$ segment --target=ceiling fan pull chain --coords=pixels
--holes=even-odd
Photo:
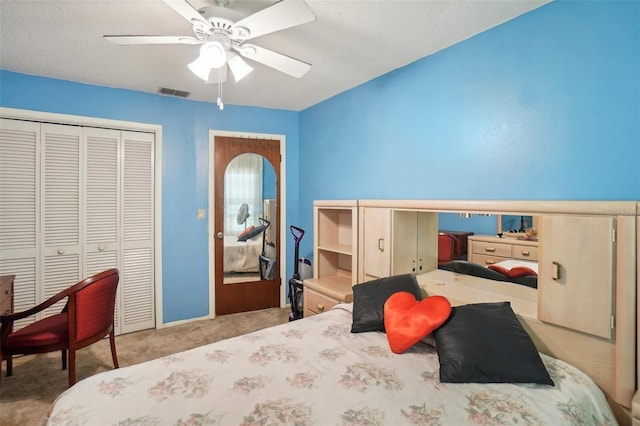
[[[218,93],[217,104],[220,110],[224,110],[224,105],[222,101],[222,68],[219,68],[218,71],[219,75],[218,82]]]

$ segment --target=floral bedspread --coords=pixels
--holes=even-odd
[[[615,420],[602,394],[591,379],[575,368],[561,361],[541,355],[556,386],[501,384],[443,384],[438,381],[439,360],[434,348],[422,342],[400,356],[391,352],[384,333],[377,332],[352,334],[350,305],[339,305],[332,310],[322,314],[190,350],[136,365],[102,373],[81,381],[61,395],[51,408],[47,425],[404,425],[520,424],[547,425],[576,424],[615,424]]]

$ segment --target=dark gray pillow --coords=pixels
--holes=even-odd
[[[422,294],[418,285],[417,280],[414,274],[404,274],[378,279],[353,286],[353,319],[351,331],[353,333],[373,331],[384,331],[384,319],[383,314],[385,301],[393,294],[400,291],[405,291],[411,293],[418,301],[422,300]]]
[[[265,226],[261,225],[255,227],[249,231],[245,233],[244,232],[238,237],[237,241],[245,241],[254,237],[262,233],[265,228]]]
[[[440,265],[439,269],[475,276],[498,281],[509,281],[509,278],[499,272],[475,263],[467,261],[457,260]]]
[[[546,369],[531,338],[523,328],[508,302],[480,303],[454,307],[448,320],[439,328],[433,332],[440,365],[440,381],[454,383],[533,383],[555,386]]]
[[[510,278],[499,272],[478,264],[472,262],[460,260],[456,260],[441,265],[437,268],[441,269],[464,274],[498,281],[511,282],[535,288],[537,288],[537,276],[527,276],[512,278]]]

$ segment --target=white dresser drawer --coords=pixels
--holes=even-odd
[[[513,245],[512,248],[512,256],[514,259],[527,260],[537,262],[538,260],[538,247],[531,246],[527,246]]]
[[[511,258],[511,250],[512,246],[508,244],[497,243],[481,241],[473,241],[473,254],[477,254],[489,256],[495,256],[507,258]]]
[[[505,260],[510,259],[511,258],[485,255],[481,254],[473,254],[471,257],[471,262],[481,265],[485,266],[494,264]]]

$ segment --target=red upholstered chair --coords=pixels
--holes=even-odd
[[[7,359],[7,376],[12,376],[12,356],[19,354],[35,354],[62,350],[62,368],[67,369],[67,350],[69,365],[69,387],[76,383],[76,351],[92,344],[109,335],[112,357],[115,368],[119,368],[117,358],[114,334],[114,314],[116,293],[119,280],[119,273],[117,269],[110,269],[86,279],[64,290],[42,303],[23,312],[0,316],[0,360]],[[67,297],[67,303],[61,313],[41,319],[13,333],[13,321],[31,316],[49,307]]]
[[[439,233],[438,238],[438,265],[439,265],[453,261],[455,258],[455,249],[456,239],[452,235],[444,233]]]

